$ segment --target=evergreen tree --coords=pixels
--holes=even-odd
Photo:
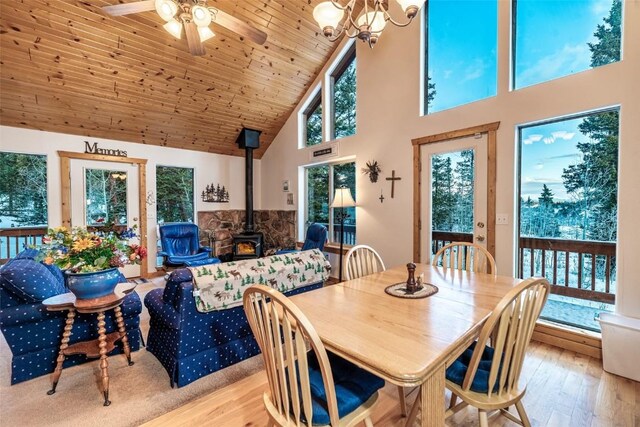
[[[594,35],[597,40],[595,43],[587,43],[591,52],[591,66],[595,67],[619,61],[620,60],[621,42],[622,0],[613,0],[612,6],[607,17],[603,18],[604,24],[598,25]]]
[[[316,109],[309,113],[306,118],[306,139],[307,137],[306,145],[309,146],[318,144],[322,142],[322,104],[320,103],[316,108]]]
[[[432,156],[432,224],[433,230],[444,231],[451,231],[453,224],[453,214],[455,207],[455,197],[453,193],[453,171],[451,165],[451,158],[447,156]]]
[[[354,58],[350,65],[344,71],[334,82],[334,96],[333,100],[334,110],[334,137],[335,139],[355,134],[356,130],[356,59]]]
[[[474,196],[474,150],[465,150],[460,153],[462,158],[455,166],[455,207],[453,228],[452,231],[458,232],[473,233],[473,224],[474,206],[473,202]]]
[[[19,226],[43,226],[47,224],[47,157],[43,155],[22,154],[5,152],[0,152],[0,216],[16,217],[12,220]],[[0,223],[0,228],[10,227],[9,224]]]
[[[535,236],[544,237],[556,237],[560,236],[558,223],[555,210],[553,194],[546,184],[543,184],[543,188],[540,196],[538,200],[538,205],[536,209],[534,225],[535,229]]]
[[[435,98],[436,92],[435,85],[436,84],[431,82],[431,78],[429,75],[427,78],[427,87],[425,103],[428,111],[430,106],[432,102]]]
[[[582,230],[582,239],[613,241],[617,240],[617,200],[619,112],[614,110],[586,117],[579,126],[580,132],[591,139],[587,142],[581,142],[576,145],[582,154],[582,162],[565,168],[562,175],[566,191],[575,198],[580,217],[580,226]],[[621,0],[614,0],[608,16],[603,19],[604,24],[598,25],[594,34],[596,42],[588,44],[591,52],[591,65],[594,67],[620,61],[622,5]]]
[[[194,196],[194,170],[191,168],[187,168],[163,166],[156,166],[156,197],[157,219],[159,223],[168,222],[189,222],[194,220],[194,208],[193,204]]]

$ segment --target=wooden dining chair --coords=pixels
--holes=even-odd
[[[371,247],[367,245],[356,245],[347,252],[346,257],[344,276],[347,280],[351,280],[374,273],[381,272],[386,270],[385,265],[380,255]],[[398,391],[401,409],[401,415],[406,417],[406,406],[404,388],[398,385]]]
[[[527,349],[537,320],[547,299],[550,288],[548,280],[540,278],[529,278],[511,290],[498,304],[484,325],[478,339],[446,369],[446,386],[452,393],[451,401],[446,416],[451,416],[470,404],[478,409],[480,426],[488,427],[488,412],[498,410],[511,420],[526,427],[531,425],[521,401],[527,387],[518,383]],[[410,414],[408,425],[415,419],[420,400],[419,395]],[[511,405],[515,405],[519,419],[507,410]],[[493,334],[496,338],[492,340],[493,348],[487,345]],[[456,405],[458,396],[462,399],[462,403]]]
[[[264,285],[253,285],[245,291],[243,299],[244,308],[252,331],[262,352],[270,389],[262,396],[269,418],[269,426],[300,426],[323,425],[347,427],[362,422],[368,427],[372,425],[370,414],[378,398],[378,390],[384,386],[384,380],[327,351],[314,328],[304,314],[288,299],[278,291]]]
[[[356,245],[347,252],[345,259],[346,259],[343,273],[346,280],[352,280],[364,276],[386,270],[383,260],[377,252],[371,247],[367,245]]]
[[[442,247],[433,257],[432,265],[474,272],[478,272],[497,275],[496,263],[492,255],[483,247],[473,243],[463,242],[453,242]]]

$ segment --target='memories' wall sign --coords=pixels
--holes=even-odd
[[[92,154],[96,154],[114,156],[123,157],[127,157],[127,151],[122,150],[118,149],[109,149],[99,148],[97,142],[90,143],[89,141],[85,141],[85,153]]]

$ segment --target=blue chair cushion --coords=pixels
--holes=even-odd
[[[202,252],[192,255],[179,255],[169,256],[168,259],[169,262],[175,264],[186,264],[187,262],[191,262],[199,260],[205,260],[209,258],[209,252]]]
[[[209,258],[207,256],[207,258],[195,260],[189,260],[185,262],[185,266],[193,267],[207,265],[217,264],[221,263],[221,260],[217,258],[213,257]]]
[[[342,418],[352,412],[364,403],[378,390],[384,386],[384,380],[360,368],[348,361],[330,352],[327,352],[333,376],[336,393],[339,417]],[[308,355],[308,362],[313,414],[312,419],[312,425],[328,425],[330,421],[326,400],[327,398],[320,368],[314,351],[310,351]]]
[[[300,252],[299,250],[293,249],[283,249],[285,250],[280,250],[276,251],[275,255],[282,255],[294,253]]]
[[[47,298],[67,292],[64,286],[59,280],[47,267],[40,263],[31,259],[24,258],[22,259],[12,259],[0,272],[0,286],[18,297],[24,301],[30,303],[40,302]]]
[[[488,393],[489,385],[488,387],[489,376],[492,365],[492,361],[494,354],[494,348],[485,345],[476,374],[472,382],[470,389],[475,392],[482,393]],[[476,346],[476,341],[463,352],[446,371],[446,379],[460,386],[462,386],[465,377]],[[498,383],[496,382],[492,392],[498,392]],[[500,374],[501,366],[498,372],[498,377]]]

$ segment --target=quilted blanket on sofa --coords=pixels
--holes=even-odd
[[[243,292],[251,285],[258,284],[269,286],[282,292],[288,291],[326,280],[331,269],[330,264],[318,249],[256,259],[195,267],[189,267],[193,276],[194,290],[193,294],[198,311],[205,312],[226,309],[242,305]]]

